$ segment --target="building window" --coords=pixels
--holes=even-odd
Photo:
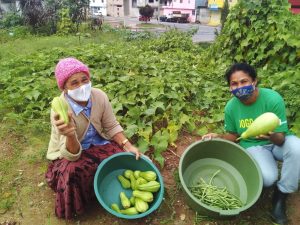
[[[180,0],[180,3],[183,3],[183,0]]]
[[[195,10],[192,10],[192,15],[195,15]]]
[[[154,3],[154,0],[148,0],[149,3]]]
[[[135,8],[137,7],[137,0],[132,0],[132,7]]]

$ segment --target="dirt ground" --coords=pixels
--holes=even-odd
[[[28,157],[35,150],[31,147],[23,149],[19,161],[15,162],[14,171],[11,171],[13,175],[8,183],[12,187],[11,191],[5,189],[5,186],[1,187],[0,197],[4,198],[16,192],[15,202],[10,209],[0,211],[0,225],[60,225],[64,224],[71,225],[94,225],[98,224],[115,225],[136,225],[140,224],[159,225],[187,225],[198,224],[207,225],[228,224],[232,225],[239,224],[244,225],[251,224],[264,225],[273,224],[269,218],[271,190],[264,190],[259,200],[249,209],[236,217],[224,219],[218,219],[201,216],[196,214],[193,210],[189,208],[184,199],[178,176],[178,168],[180,156],[189,145],[201,138],[183,133],[177,143],[177,147],[171,147],[164,152],[165,162],[164,168],[160,170],[164,179],[165,189],[164,199],[159,209],[154,212],[150,215],[141,219],[133,220],[126,220],[117,218],[106,212],[96,200],[90,205],[85,215],[79,217],[69,221],[57,219],[54,213],[54,192],[45,184],[44,175],[47,165],[47,161],[36,162],[36,160],[29,160]],[[290,225],[300,225],[300,192],[291,195],[288,201],[288,215],[290,219]],[[9,160],[13,159],[14,153],[15,142],[20,142],[19,138],[11,137],[9,138],[0,140],[0,160]],[[0,170],[0,180],[9,175]]]

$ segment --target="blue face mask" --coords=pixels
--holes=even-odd
[[[233,95],[241,100],[246,100],[251,97],[251,96],[253,93],[255,89],[255,87],[252,83],[251,85],[245,86],[238,88],[235,89],[230,92],[233,94]]]

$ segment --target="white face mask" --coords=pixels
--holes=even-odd
[[[89,97],[90,99],[91,91],[91,82],[88,83],[83,85],[73,90],[68,90],[67,92],[69,96],[73,99],[77,101],[88,101]]]

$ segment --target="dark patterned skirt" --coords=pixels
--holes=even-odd
[[[97,168],[101,161],[113,154],[124,151],[114,142],[100,146],[95,146],[83,151],[80,157],[77,161],[69,161],[65,159],[60,159],[52,161],[49,165],[46,174],[46,180],[51,188],[55,191],[56,195],[55,208],[55,214],[60,218],[70,219],[77,215],[82,215],[86,207],[95,197],[93,186],[94,175],[95,175]]]

